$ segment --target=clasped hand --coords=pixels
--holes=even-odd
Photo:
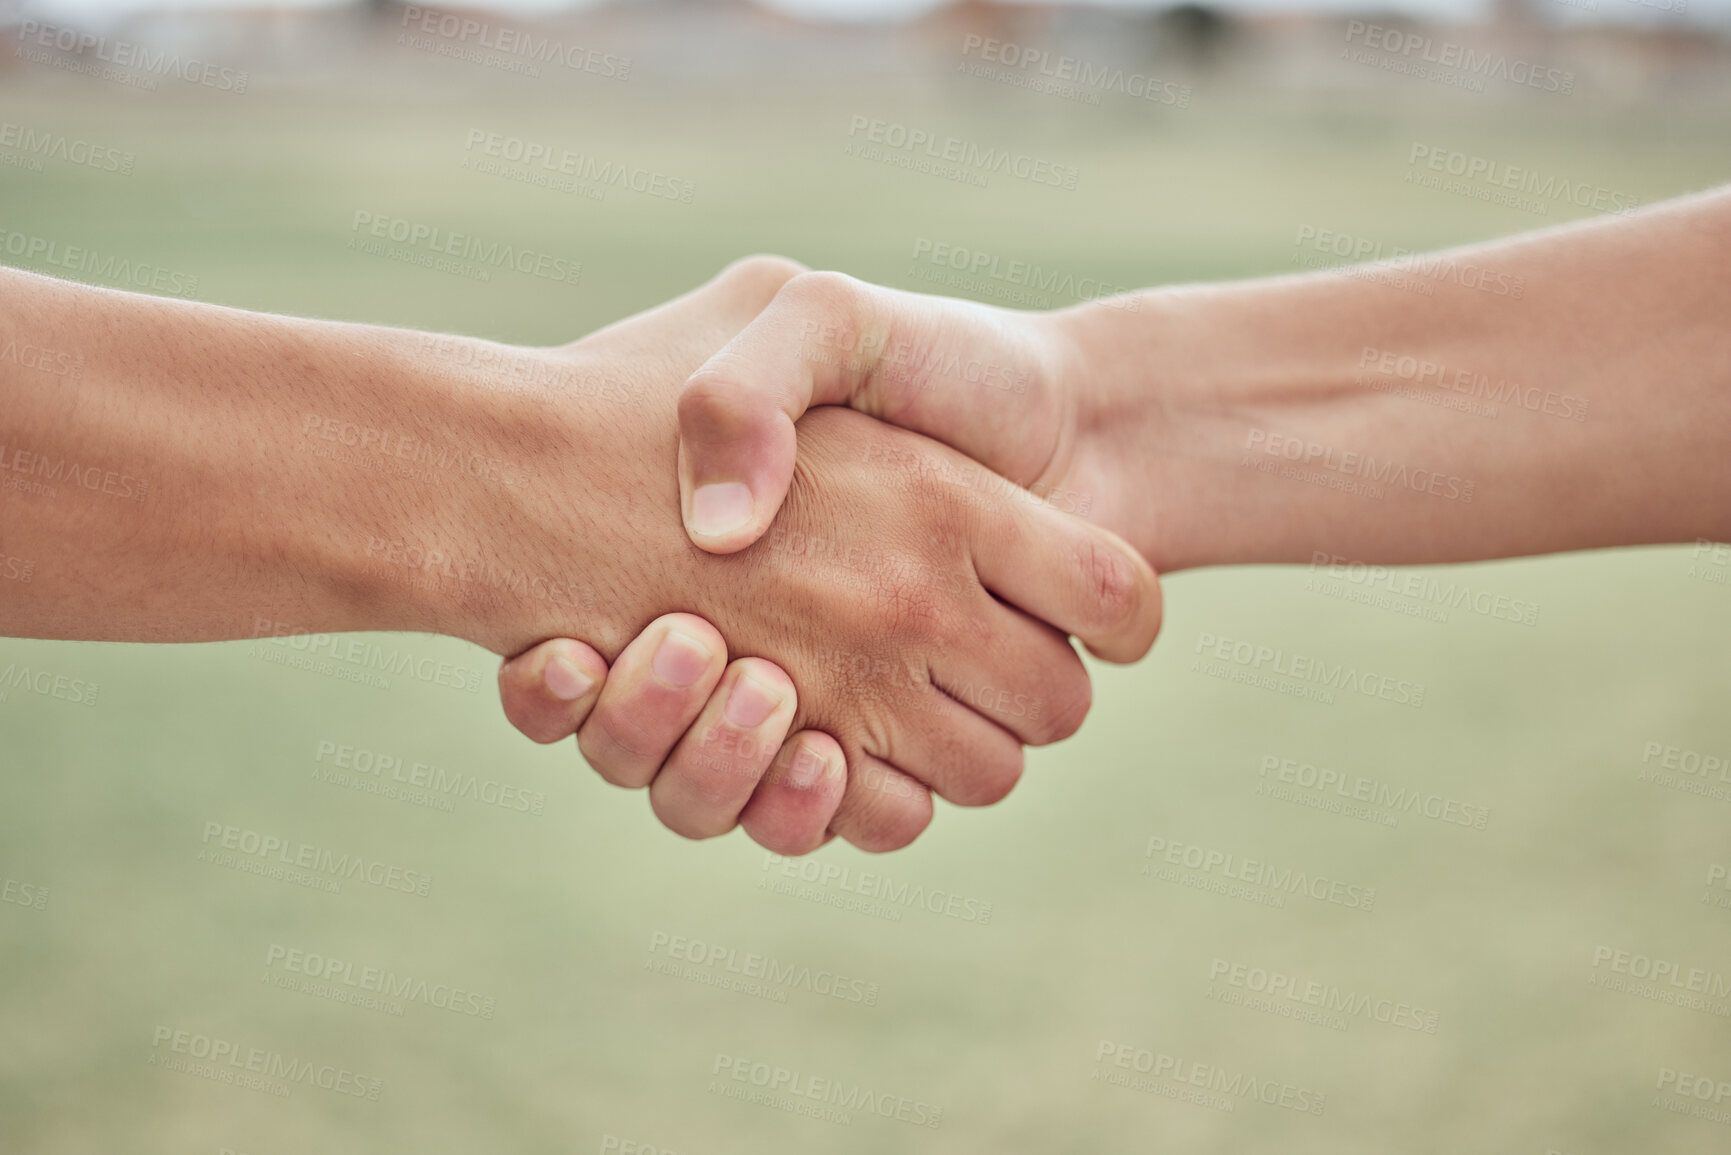
[[[1068,634],[1108,661],[1136,661],[1151,646],[1160,625],[1159,585],[1144,558],[1120,537],[1033,494],[1076,493],[1094,468],[1068,385],[1063,331],[1053,318],[889,291],[771,257],[740,261],[694,292],[558,349],[540,351],[565,367],[626,382],[636,407],[553,394],[544,404],[580,426],[554,477],[534,486],[540,521],[584,540],[601,603],[595,614],[522,621],[486,644],[511,654],[498,675],[506,716],[532,740],[553,743],[575,733],[585,758],[609,783],[647,790],[656,816],[679,835],[710,838],[738,826],[778,853],[805,854],[835,835],[874,852],[906,846],[931,821],[933,792],[959,805],[989,805],[1009,792],[1023,770],[1022,746],[1057,742],[1077,730],[1090,704],[1089,681]],[[606,517],[579,514],[566,486],[605,488]],[[1118,511],[1104,491],[1091,514],[1109,526]]]

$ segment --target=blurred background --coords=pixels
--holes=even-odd
[[[0,642],[0,1151],[39,1153],[902,1152],[1698,1153],[1731,1148],[1731,552],[1697,544],[1412,572],[1266,567],[1173,576],[1163,641],[1135,668],[1096,668],[1096,706],[1077,738],[1034,754],[1015,794],[986,812],[946,808],[912,849],[877,859],[834,844],[802,864],[771,859],[740,835],[692,845],[658,827],[644,798],[600,783],[569,745],[536,748],[509,729],[494,698],[491,655],[449,638],[364,636],[387,663],[439,657],[475,674],[455,688],[310,651],[305,639],[176,647]],[[0,250],[19,267],[248,308],[558,344],[687,289],[739,254],[766,250],[889,284],[1035,309],[1163,281],[1288,273],[1502,235],[1658,200],[1731,180],[1731,3],[1689,0],[1220,5],[659,1],[507,9],[64,0],[0,9]],[[1375,668],[1427,688],[1418,710],[1371,699],[1318,701],[1228,681],[1197,655],[1212,635]],[[493,269],[430,269],[414,247],[356,244],[360,213],[470,234],[581,263],[574,285]],[[1067,178],[1050,186],[968,164],[931,166],[896,141],[917,132],[1042,159]],[[64,675],[94,688],[84,704],[32,692],[17,670]],[[578,157],[564,175],[538,166],[535,147]],[[1234,885],[1249,859],[1286,881]],[[1426,294],[1416,275],[1391,278],[1387,291]]]

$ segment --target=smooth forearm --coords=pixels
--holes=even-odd
[[[30,583],[7,583],[0,625],[12,635],[150,641],[194,641],[248,636],[263,629],[328,632],[367,629],[439,630],[486,641],[485,607],[432,579],[425,565],[404,564],[411,546],[476,553],[515,483],[499,395],[427,369],[427,338],[396,330],[284,318],[102,290],[0,270],[0,344],[53,353],[0,361],[0,528],[0,550],[33,563]]]
[[[1095,418],[1140,442],[1140,456],[1120,455],[1146,502],[1150,559],[1165,570],[1207,564],[1310,561],[1317,552],[1388,564],[1450,561],[1731,535],[1731,194],[1675,202],[1633,218],[1608,220],[1345,273],[1149,291],[1132,311],[1092,305],[1075,316],[1091,370],[1110,398]]]

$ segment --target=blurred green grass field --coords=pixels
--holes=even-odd
[[[49,889],[44,909],[0,903],[0,1152],[574,1153],[607,1149],[609,1135],[674,1152],[1441,1152],[1694,1153],[1731,1148],[1731,1129],[1653,1106],[1661,1067],[1731,1079],[1731,1018],[1590,986],[1596,948],[1626,949],[1731,976],[1731,909],[1704,901],[1711,866],[1731,862],[1731,803],[1637,780],[1648,743],[1731,753],[1731,587],[1685,546],[1481,565],[1443,574],[1541,607],[1531,628],[1456,610],[1445,625],[1320,594],[1301,567],[1198,572],[1170,578],[1163,642],[1140,666],[1096,669],[1096,707],[1080,736],[1038,753],[1011,799],[986,812],[946,808],[914,848],[880,860],[832,845],[815,860],[966,900],[974,921],[892,903],[894,919],[774,889],[787,878],[741,835],[691,845],[658,828],[643,797],[604,786],[568,747],[535,748],[508,728],[492,695],[490,656],[447,638],[377,637],[379,645],[483,668],[476,694],[396,677],[383,689],[287,667],[274,645],[133,646],[0,641],[0,662],[71,674],[101,687],[90,709],[14,689],[0,708],[0,876]],[[1412,143],[1433,142],[1657,198],[1731,179],[1731,110],[1373,98],[1201,100],[1189,113],[1074,108],[966,83],[536,96],[532,90],[319,94],[265,88],[225,101],[93,90],[26,73],[0,90],[4,115],[121,146],[137,155],[133,174],[0,168],[0,226],[196,274],[204,301],[556,344],[686,289],[743,252],[772,251],[908,288],[922,237],[1126,285],[1292,271],[1299,227],[1334,228],[1412,249],[1498,236],[1551,220],[1403,184]],[[854,114],[931,124],[1075,164],[1074,193],[1000,180],[976,189],[842,155]],[[574,289],[507,273],[480,284],[347,250],[355,212],[387,214],[577,257],[585,271]],[[1205,632],[1357,663],[1426,684],[1425,707],[1301,700],[1208,677],[1195,662]],[[469,130],[502,131],[655,168],[696,185],[690,206],[614,191],[598,202],[464,169]],[[1490,808],[1482,831],[1406,814],[1389,827],[1257,793],[1266,757],[1306,762]],[[1145,876],[1150,837],[1261,859],[1376,891],[1371,911],[1295,896],[1277,908]],[[213,821],[432,874],[426,897],[349,880],[332,894],[201,860]],[[1354,1018],[1343,1031],[1209,998],[1217,958],[1437,1011],[1435,1034]],[[717,1094],[717,1056],[738,1057],[942,1107],[939,1130],[857,1112],[844,1126]],[[320,743],[352,745],[545,794],[540,815],[459,797],[448,812],[318,781]],[[286,1098],[152,1065],[158,1029],[185,1030],[382,1080],[376,1102],[297,1082]],[[1104,1041],[1326,1094],[1320,1116],[1241,1099],[1230,1112],[1105,1082]],[[491,1018],[409,1001],[400,1016],[288,989],[272,948],[315,952],[496,999]],[[761,998],[655,969],[663,936],[689,938],[876,985],[873,1007],[794,986]]]

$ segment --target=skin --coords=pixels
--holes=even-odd
[[[1522,282],[1520,299],[1442,278],[1428,297],[1339,272],[1154,290],[1041,315],[873,287],[834,273],[791,279],[761,315],[691,377],[680,398],[682,506],[694,544],[718,552],[737,551],[757,539],[781,500],[792,423],[812,405],[842,404],[945,441],[1025,487],[1094,496],[1090,517],[1125,537],[1161,572],[1205,565],[1308,561],[1316,549],[1383,564],[1448,562],[1727,535],[1731,491],[1731,190],[1438,255]],[[1243,467],[1243,458],[1282,461],[1294,437],[1302,460],[1334,473],[1348,451],[1476,482],[1471,500],[1397,485],[1377,501]],[[1389,393],[1410,380],[1379,371],[1383,352],[1444,368],[1417,385],[1433,395],[1462,370],[1535,388],[1536,413],[1506,402],[1493,420]],[[743,483],[756,495],[750,521],[726,531],[696,523],[698,489]],[[924,365],[1001,365],[999,378],[1027,382],[1026,392],[968,390]],[[838,340],[886,352],[834,369],[809,355]],[[1574,420],[1565,396],[1587,401],[1585,416]]]
[[[1731,538],[1731,191],[1721,190],[1614,216],[1442,253],[1389,270],[1372,267],[1226,284],[1158,288],[1053,313],[1029,313],[872,286],[836,273],[807,273],[787,280],[761,314],[691,376],[679,399],[681,510],[693,544],[723,555],[746,549],[769,531],[792,476],[797,423],[811,406],[845,406],[948,443],[1062,510],[1081,512],[1129,541],[1158,572],[1221,564],[1338,561],[1389,564],[1453,562],[1613,546]],[[550,696],[515,668],[505,682],[507,708]],[[1497,405],[1494,418],[1433,403],[1464,398]],[[1428,296],[1377,283],[1392,272],[1432,286]],[[537,734],[547,741],[573,731],[552,723]],[[1379,499],[1340,486],[1379,484]],[[697,496],[710,485],[731,491],[716,501]]]
[[[1116,536],[1056,510],[1004,494],[985,469],[933,440],[832,407],[801,421],[786,503],[773,525],[785,546],[720,557],[691,547],[677,518],[677,396],[682,383],[756,316],[800,270],[787,261],[741,261],[700,290],[563,347],[535,350],[372,327],[283,318],[103,290],[0,271],[0,349],[38,351],[0,360],[0,546],[35,563],[34,581],[7,589],[2,631],[13,636],[166,642],[362,630],[439,631],[509,656],[549,639],[581,634],[593,647],[558,643],[501,672],[513,721],[539,735],[559,719],[509,702],[514,675],[527,673],[566,713],[582,707],[584,747],[610,782],[648,789],[658,816],[686,836],[717,835],[741,821],[778,848],[808,850],[832,831],[870,850],[903,846],[931,819],[930,791],[969,806],[998,800],[1021,773],[1021,743],[1053,742],[1075,731],[1090,704],[1087,678],[1065,634],[1118,661],[1141,657],[1159,629],[1159,590],[1148,564]]]

